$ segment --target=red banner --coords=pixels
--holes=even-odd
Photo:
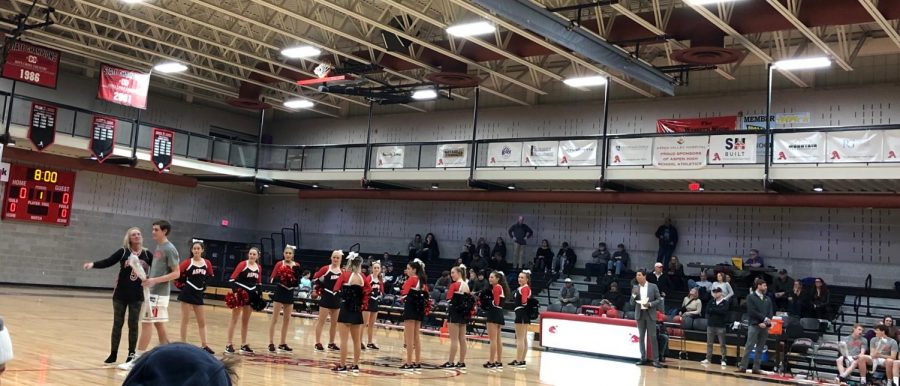
[[[159,173],[163,173],[172,164],[173,158],[173,154],[174,132],[172,131],[156,128],[154,128],[153,131],[151,149],[151,161]]]
[[[682,119],[657,119],[657,133],[686,133],[705,132],[732,131],[736,131],[737,116],[725,116],[721,117],[700,118]]]
[[[92,133],[89,148],[93,156],[99,163],[103,163],[112,154],[114,150],[116,133],[117,119],[113,117],[94,115],[92,125]]]
[[[150,74],[116,67],[104,64],[102,63],[100,73],[100,84],[97,97],[102,100],[118,104],[142,109],[146,109],[147,97],[150,79]]]
[[[28,134],[28,138],[36,148],[40,151],[44,150],[55,142],[55,127],[57,116],[57,107],[35,103],[32,103],[31,118]]]
[[[2,70],[2,77],[41,86],[55,89],[57,85],[58,70],[60,59],[60,52],[56,50],[35,45],[20,41],[15,41],[9,50],[7,58]]]

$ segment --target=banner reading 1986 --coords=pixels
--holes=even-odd
[[[14,41],[11,46],[2,69],[2,77],[41,86],[55,89],[57,85],[58,70],[60,59],[60,52],[49,48],[43,47],[20,41]]]
[[[102,100],[122,105],[133,107],[140,109],[146,109],[147,97],[150,79],[150,74],[116,67],[104,64],[102,64],[100,74],[100,83],[97,97]]]

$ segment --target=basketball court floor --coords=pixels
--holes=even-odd
[[[480,366],[487,360],[487,343],[469,341],[466,373],[426,368],[445,363],[450,341],[433,336],[423,336],[423,369],[417,373],[406,373],[398,369],[404,357],[401,331],[376,328],[378,351],[364,351],[360,375],[338,375],[330,371],[338,359],[338,352],[316,353],[311,350],[314,343],[314,319],[294,318],[288,343],[296,350],[292,355],[270,355],[266,353],[268,324],[271,316],[265,313],[254,313],[250,323],[249,345],[257,351],[256,355],[244,356],[237,368],[237,385],[284,385],[310,382],[322,385],[337,382],[342,384],[399,386],[474,384],[491,386],[508,385],[592,385],[643,386],[666,384],[671,386],[713,384],[717,386],[760,385],[789,382],[773,377],[733,376],[733,366],[718,374],[719,366],[711,366],[709,374],[697,362],[670,360],[667,369],[635,366],[632,361],[617,360],[535,350],[529,350],[526,369],[487,370]],[[15,356],[0,379],[2,385],[42,386],[47,385],[120,385],[125,378],[126,372],[103,366],[102,361],[107,356],[112,319],[111,292],[101,291],[0,287],[0,312],[11,331]],[[208,333],[212,348],[221,356],[230,312],[225,307],[207,306]],[[170,337],[178,338],[181,305],[173,303],[168,330]],[[127,344],[127,326],[123,332],[119,358],[125,358]],[[189,326],[188,342],[198,344],[196,324]],[[504,363],[512,361],[515,349],[508,345],[504,348]]]

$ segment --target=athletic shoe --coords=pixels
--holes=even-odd
[[[514,366],[512,367],[518,366],[518,362],[519,363],[517,360],[513,360],[513,361],[508,363],[508,366]]]
[[[331,351],[339,351],[340,349],[337,345],[333,343],[329,343],[328,345],[328,349]]]
[[[421,370],[421,363],[413,363],[412,365],[415,370]]]
[[[104,360],[104,364],[107,365],[112,365],[116,363],[117,361],[117,355],[116,353],[112,353]]]
[[[125,371],[129,371],[134,367],[134,363],[136,362],[140,355],[136,355],[133,360],[125,363],[119,364],[117,367],[117,369]]]
[[[277,352],[276,348],[274,344],[269,344],[268,347],[268,352],[273,354]]]
[[[342,373],[343,372],[347,372],[348,370],[346,366],[337,365],[331,370],[334,372]]]
[[[349,371],[353,373],[359,373],[360,371],[359,366],[357,365],[353,365],[349,367]]]
[[[318,352],[322,352],[325,350],[322,344],[320,343],[316,343],[314,347],[314,350]]]
[[[373,343],[370,343],[365,346],[369,349],[375,350],[379,350],[379,347],[377,346]]]
[[[465,370],[466,368],[466,364],[462,362],[457,362],[454,367],[460,370]]]
[[[446,362],[438,367],[441,369],[455,369],[456,365],[450,362]]]
[[[705,359],[699,362],[703,365],[709,365],[711,362],[707,359]]]
[[[234,346],[230,344],[226,346],[225,351],[224,349],[225,354],[234,354],[235,352]]]
[[[492,369],[496,367],[495,363],[491,362],[487,362],[483,364],[483,367],[487,369]]]
[[[404,364],[400,366],[399,369],[403,371],[412,371],[415,369],[412,365],[408,364]]]
[[[202,348],[203,350],[211,355],[215,355],[215,352],[208,346],[203,346]]]
[[[526,367],[526,363],[523,359],[523,361],[519,361],[514,367],[520,368],[524,368]]]
[[[243,354],[251,354],[255,352],[248,346],[250,345],[242,345],[240,348],[240,353]]]
[[[277,348],[279,352],[292,353],[293,351],[293,349],[286,344],[282,344],[277,347]]]
[[[501,369],[503,368],[503,366],[502,362],[496,361],[498,362],[494,362],[494,368]]]
[[[136,354],[133,352],[129,352],[127,357],[126,359],[126,363],[131,362],[136,358]]]
[[[727,362],[726,360],[722,360],[721,365],[722,367],[726,367],[727,366]]]

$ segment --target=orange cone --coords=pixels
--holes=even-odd
[[[439,331],[441,337],[449,337],[449,331],[447,321],[445,320],[442,326]]]

